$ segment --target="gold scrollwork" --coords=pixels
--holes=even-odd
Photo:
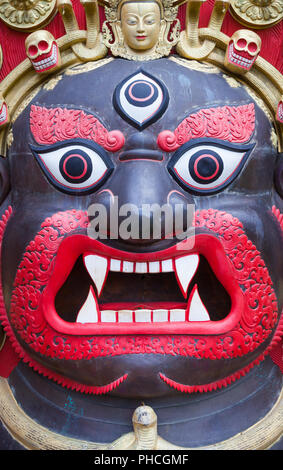
[[[31,32],[40,27],[42,27],[48,23],[54,16],[56,9],[56,0],[0,0],[0,18],[5,24],[11,28],[25,32]]]
[[[270,27],[279,22],[283,17],[283,0],[232,0],[230,8],[231,14],[243,25],[257,29],[262,29]]]

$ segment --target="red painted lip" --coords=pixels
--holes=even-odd
[[[142,40],[146,39],[147,36],[143,35],[144,36],[136,36],[137,41],[138,40]]]
[[[74,235],[63,240],[58,250],[53,273],[42,295],[42,306],[44,317],[51,327],[62,334],[81,335],[109,335],[144,334],[164,335],[169,334],[183,334],[215,335],[224,333],[234,328],[240,319],[244,308],[244,295],[234,277],[232,265],[226,255],[222,244],[214,235],[195,235],[194,247],[190,250],[186,249],[186,239],[167,249],[160,251],[148,253],[136,253],[121,251],[106,245],[85,235]],[[231,297],[231,311],[225,319],[217,321],[192,321],[141,323],[70,323],[60,318],[55,309],[55,299],[56,295],[68,277],[77,259],[84,254],[95,254],[101,256],[135,262],[144,261],[162,261],[179,257],[190,254],[201,254],[207,259],[216,276]]]

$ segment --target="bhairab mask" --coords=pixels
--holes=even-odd
[[[278,155],[271,141],[272,127],[267,116],[243,86],[232,88],[220,72],[210,74],[185,68],[167,59],[143,67],[117,59],[98,69],[76,75],[64,74],[53,90],[40,90],[13,126],[14,142],[10,149],[12,188],[12,211],[3,236],[3,262],[11,268],[3,274],[4,294],[10,333],[19,352],[33,367],[61,383],[97,393],[119,383],[114,393],[125,395],[164,395],[173,383],[179,391],[209,390],[227,384],[246,371],[265,355],[279,323],[282,299],[278,284],[282,270],[281,261],[276,255],[281,245],[281,229],[272,210],[273,169]],[[97,240],[88,235],[89,211],[93,204],[103,204],[108,221],[114,196],[117,200],[121,224],[125,220],[120,211],[126,204],[136,206],[140,218],[143,205],[170,205],[172,211],[193,204],[196,212],[189,228],[194,228],[194,237],[179,241],[176,234],[168,233],[164,219],[161,223],[162,239],[145,239],[132,235],[128,239],[107,237]],[[144,124],[143,130],[137,129],[138,116]],[[140,390],[139,379],[141,372],[145,378]],[[212,98],[205,90],[216,89]],[[178,76],[182,76],[182,87],[178,86]],[[268,237],[272,227],[272,245]],[[259,200],[264,189],[266,195]],[[167,134],[172,135],[169,144]]]

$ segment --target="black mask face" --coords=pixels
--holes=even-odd
[[[141,64],[117,59],[92,71],[63,76],[53,90],[41,89],[13,126],[14,141],[8,158],[11,178],[11,213],[6,225],[2,244],[3,286],[8,333],[22,358],[34,368],[59,383],[90,393],[111,393],[136,397],[151,397],[173,393],[211,390],[228,384],[245,373],[266,354],[279,328],[282,299],[279,286],[282,281],[282,232],[274,205],[274,170],[278,171],[278,156],[271,139],[272,126],[267,116],[243,86],[231,87],[223,74],[191,70],[166,59]]]

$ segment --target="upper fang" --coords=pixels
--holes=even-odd
[[[87,270],[96,286],[98,295],[99,296],[101,292],[105,282],[108,272],[108,261],[106,258],[96,255],[86,255],[84,258],[84,262]]]
[[[177,279],[183,294],[186,299],[188,287],[198,267],[199,261],[199,256],[196,254],[192,254],[175,259],[175,271]]]

